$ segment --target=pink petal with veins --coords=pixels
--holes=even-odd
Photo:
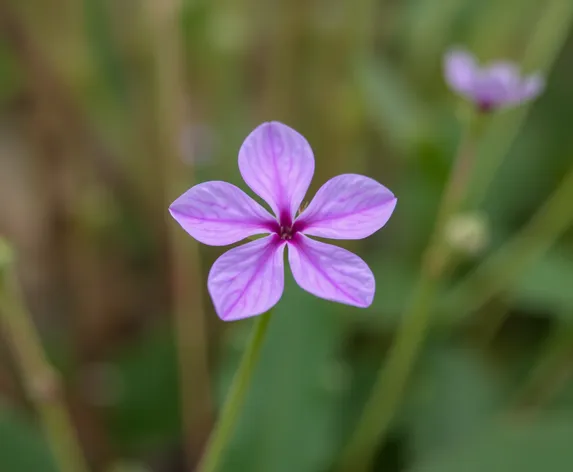
[[[260,205],[239,188],[229,183],[220,181],[212,181],[199,184],[191,188],[173,202],[169,210],[175,219],[192,237],[205,244],[216,246],[231,244],[252,235],[270,232],[277,221]]]
[[[285,242],[276,234],[271,235],[231,249],[218,258],[213,265],[208,276],[208,289],[217,313],[220,318],[225,321],[232,321],[258,315],[267,311],[275,305],[281,297],[284,289],[284,266],[283,257]]]
[[[288,249],[289,262],[294,277],[299,286],[316,296],[329,300],[359,307],[367,307],[371,305],[375,291],[375,279],[368,265],[360,258],[347,250],[328,244],[313,240],[299,233],[295,235]]]
[[[371,178],[355,174],[343,174],[329,180],[321,187],[309,205],[298,218],[295,225],[303,234],[335,239],[361,239],[370,235],[384,226],[390,217],[396,205],[397,200],[391,191]]]
[[[304,137],[294,130],[287,126],[278,122],[269,122],[259,126],[246,138],[239,152],[239,169],[245,181],[251,189],[267,202],[280,219],[287,215],[291,222],[307,191],[314,172],[314,157],[310,146]]]

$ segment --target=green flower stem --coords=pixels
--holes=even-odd
[[[464,299],[464,314],[457,310],[452,310],[446,314],[452,318],[454,312],[459,316],[478,309],[495,295],[508,286],[525,266],[543,254],[546,248],[539,246],[550,245],[560,233],[559,227],[555,233],[552,225],[545,229],[540,227],[544,219],[540,211],[523,230],[524,235],[519,235],[483,263],[476,271],[454,288],[450,297],[458,301],[464,293],[472,299],[470,305]],[[484,196],[503,155],[507,152],[525,119],[532,104],[526,104],[511,112],[497,116],[482,140],[477,152],[477,159],[479,163],[469,196],[471,206],[477,206]],[[560,0],[554,0],[544,9],[524,57],[524,66],[529,69],[549,71],[568,35],[573,19],[573,2],[564,2]],[[490,339],[505,319],[507,312],[501,308],[490,320],[489,333]],[[529,240],[535,253],[527,253],[529,244],[526,239],[538,236],[550,238],[546,240]],[[485,273],[493,275],[495,280],[484,281]],[[540,219],[540,225],[534,222]],[[560,223],[556,219],[552,223]],[[561,222],[567,226],[566,221]]]
[[[386,369],[382,370],[354,435],[343,458],[341,470],[361,471],[366,469],[370,463],[376,447],[382,440],[389,426],[399,402],[425,332],[429,317],[429,310],[437,282],[437,273],[430,269],[433,264],[425,262],[411,309],[406,316],[390,352]],[[558,237],[573,224],[573,169],[571,169],[562,182],[545,203],[518,235],[496,252],[453,289],[449,296],[450,300],[464,300],[464,314],[477,310],[490,300],[496,294],[505,289],[535,260],[542,256]],[[424,260],[433,261],[432,257]]]
[[[429,321],[429,310],[439,278],[446,268],[450,255],[440,232],[450,216],[456,212],[461,201],[458,197],[464,193],[472,170],[465,170],[465,164],[461,161],[456,167],[460,174],[465,174],[468,180],[455,178],[455,170],[442,201],[435,230],[423,260],[420,280],[414,293],[412,305],[405,317],[390,352],[386,368],[381,370],[363,414],[341,458],[339,470],[357,472],[364,470],[371,464],[376,448],[383,440],[401,398]],[[503,253],[498,256],[476,275],[462,285],[458,291],[469,288],[479,287],[479,297],[467,290],[463,292],[474,296],[474,304],[495,293],[499,286],[498,282],[506,283],[529,258],[520,259],[531,246],[538,246],[535,240],[524,240],[531,236],[551,237],[561,232],[565,222],[555,217],[555,213],[562,213],[570,207],[570,203],[559,212],[553,207],[550,215],[538,217],[542,224],[546,219],[551,224],[543,229],[538,222],[527,233],[510,247],[509,257]],[[526,53],[526,66],[549,70],[567,35],[573,16],[573,3],[555,0],[545,8]],[[479,190],[470,196],[474,205],[480,200],[483,191],[488,185],[499,163],[524,120],[527,112],[527,107],[514,112],[514,116],[499,117],[484,143],[480,145],[479,154],[488,157],[476,172],[479,178],[474,188]],[[498,276],[495,269],[502,269],[508,260],[514,265]],[[555,200],[564,205],[566,195],[559,195]],[[495,275],[496,281],[487,281],[484,275]],[[566,190],[562,189],[560,194],[567,194]]]
[[[450,254],[448,246],[444,243],[443,230],[450,217],[457,212],[463,202],[464,193],[472,173],[477,138],[481,129],[481,120],[472,117],[458,149],[453,168],[439,207],[435,228],[423,258],[420,277],[414,292],[411,305],[403,320],[389,353],[386,365],[381,369],[370,396],[356,427],[355,431],[342,455],[339,470],[357,472],[367,470],[371,463],[378,445],[383,441],[402,397],[419,350],[422,344],[429,321],[430,310],[438,282],[447,265]]]
[[[1,263],[0,272],[0,319],[5,336],[10,345],[27,394],[37,412],[47,442],[51,450],[55,464],[60,472],[88,472],[88,468],[70,416],[66,408],[59,376],[46,357],[42,347],[41,340],[23,300],[11,260],[6,257],[10,249],[0,240]]]
[[[271,310],[264,314],[257,317],[250,340],[244,353],[237,371],[234,377],[218,421],[210,437],[203,457],[196,472],[216,472],[223,457],[224,450],[231,437],[248,389],[255,367],[257,363],[271,316]]]

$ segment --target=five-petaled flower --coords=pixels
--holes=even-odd
[[[362,239],[380,229],[390,218],[397,201],[392,192],[371,178],[354,174],[338,175],[324,184],[307,207],[297,215],[314,173],[314,156],[306,139],[296,131],[278,122],[260,124],[246,139],[239,150],[239,169],[247,185],[271,207],[275,217],[239,188],[224,181],[210,181],[193,186],[170,205],[170,213],[190,235],[202,243],[215,246],[228,245],[257,234],[268,234],[264,237],[231,249],[218,258],[213,265],[208,276],[208,289],[219,317],[228,322],[264,313],[276,304],[282,295],[284,287],[284,249],[288,245],[288,258],[294,278],[300,287],[321,298],[359,307],[368,307],[372,302],[375,290],[374,276],[364,260],[347,250],[308,238],[312,236],[335,239]]]
[[[454,49],[446,54],[444,64],[446,81],[453,90],[473,102],[480,111],[487,112],[516,105],[534,98],[540,94],[544,87],[544,78],[538,74],[522,77],[516,65],[509,62],[496,62],[484,67],[479,66],[474,56],[462,50]]]

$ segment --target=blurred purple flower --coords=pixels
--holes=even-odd
[[[231,249],[216,260],[208,275],[208,289],[219,317],[228,322],[264,313],[278,302],[284,290],[284,247],[289,246],[288,257],[294,278],[302,288],[321,298],[360,307],[368,307],[372,302],[375,290],[374,275],[363,260],[347,250],[311,239],[308,235],[336,239],[362,239],[380,229],[390,218],[397,201],[392,192],[374,180],[364,176],[352,174],[338,175],[323,185],[305,210],[296,215],[314,174],[314,155],[306,139],[290,127],[277,122],[260,124],[246,139],[239,152],[239,169],[247,185],[271,207],[274,217],[238,187],[226,182],[214,181],[198,184],[179,197],[170,207],[171,214],[190,235],[204,244],[219,246],[235,243],[247,237],[263,233],[268,235]]]
[[[487,112],[501,108],[513,106],[535,98],[544,90],[545,81],[540,74],[534,74],[526,77],[522,77],[516,65],[509,62],[495,62],[485,67],[480,67],[474,56],[463,50],[455,49],[448,52],[445,57],[445,79],[449,86],[456,92],[474,102],[480,111]]]

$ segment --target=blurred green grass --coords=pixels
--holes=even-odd
[[[567,328],[573,313],[573,233],[570,229],[486,304],[467,314],[468,298],[450,299],[450,291],[521,230],[573,165],[570,6],[569,0],[542,0],[276,1],[185,0],[180,7],[184,57],[183,116],[173,132],[184,160],[179,167],[181,181],[228,180],[244,188],[236,164],[237,151],[245,135],[262,120],[281,119],[307,136],[315,152],[317,170],[310,194],[335,173],[367,173],[396,193],[398,208],[386,228],[368,240],[351,244],[375,271],[378,289],[372,308],[359,310],[316,300],[290,282],[275,313],[248,400],[222,470],[328,472],[349,436],[409,299],[460,133],[467,106],[449,92],[441,76],[442,55],[449,46],[463,44],[483,59],[507,58],[522,61],[527,70],[551,67],[546,94],[530,106],[495,117],[481,147],[468,210],[487,213],[491,242],[482,253],[461,255],[459,267],[444,281],[433,309],[435,321],[386,444],[378,452],[375,471],[571,471],[573,338],[566,339],[556,362],[534,379],[534,402],[516,406],[513,402],[551,346],[542,348],[550,332]],[[183,445],[172,315],[172,280],[165,183],[169,156],[165,156],[155,95],[153,48],[146,2],[103,0],[30,0],[26,2],[0,1],[0,196],[3,202],[0,230],[18,249],[26,294],[48,346],[64,370],[68,395],[84,447],[95,470],[107,471],[126,458],[156,471],[179,471]],[[50,459],[6,352],[0,365],[0,471],[49,471]],[[206,273],[221,249],[201,247],[201,291],[205,299],[210,377],[193,380],[213,387],[220,404],[243,347],[249,322],[225,325],[216,319],[204,287]],[[198,422],[194,457],[211,425]],[[483,335],[496,320],[500,309],[503,323],[485,343]],[[114,377],[90,377],[98,365],[108,366]],[[111,393],[102,400],[89,389]]]

